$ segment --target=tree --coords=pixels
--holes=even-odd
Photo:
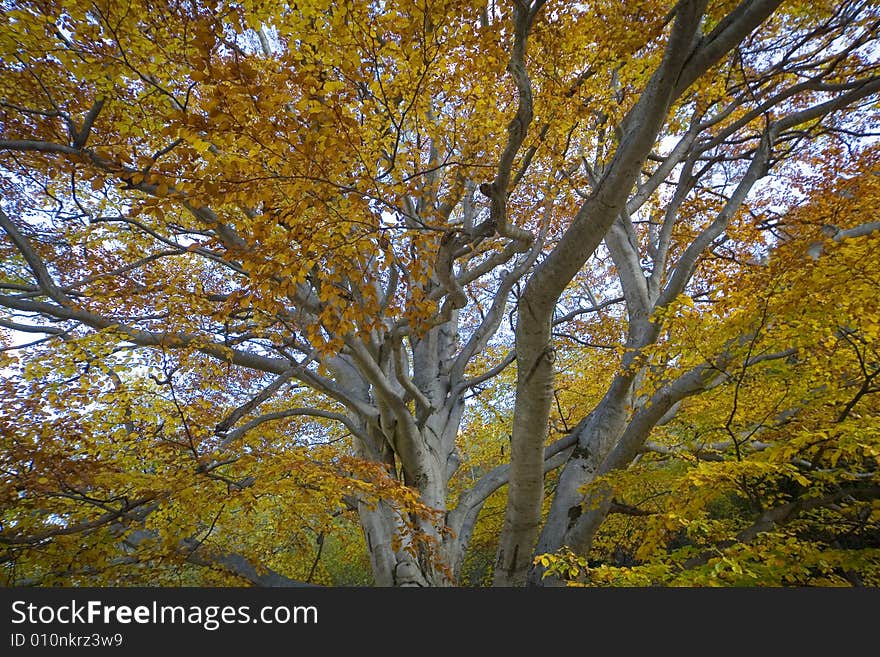
[[[708,314],[686,298],[663,317],[680,357],[675,371],[691,368],[703,353],[718,353],[733,336],[745,336],[742,356],[716,371],[709,392],[689,399],[641,447],[641,454],[624,470],[607,469],[588,489],[588,498],[611,496],[607,512],[618,515],[594,534],[590,559],[566,550],[539,558],[552,574],[577,582],[623,584],[876,585],[880,564],[878,549],[877,425],[878,376],[876,280],[877,232],[865,237],[878,199],[877,150],[874,145],[846,166],[837,165],[831,178],[812,173],[802,178],[797,194],[805,194],[796,208],[771,221],[781,241],[759,265],[730,245],[713,274],[714,301]]]
[[[456,584],[479,512],[491,493],[509,484],[494,573],[496,584],[544,583],[533,557],[566,547],[585,554],[613,499],[594,492],[584,513],[584,488],[600,474],[632,463],[657,425],[670,419],[684,400],[712,388],[719,370],[751,365],[750,330],[715,343],[715,351],[675,357],[677,337],[665,320],[687,294],[709,300],[724,286],[716,275],[720,248],[760,254],[776,241],[761,221],[775,200],[752,193],[757,181],[770,177],[782,184],[832,151],[846,158],[864,145],[880,84],[876,59],[877,9],[867,2],[707,2],[476,3],[447,0],[422,4],[302,3],[275,9],[257,3],[150,6],[119,2],[17,3],[3,33],[0,93],[4,328],[43,335],[34,346],[6,348],[6,366],[16,372],[4,416],[7,564],[73,576],[59,565],[85,535],[116,568],[162,558],[210,566],[259,584],[265,566],[308,580],[316,569],[293,546],[314,544],[319,561],[326,531],[339,519],[356,512],[376,585]],[[464,485],[458,446],[472,415],[471,395],[515,370],[510,458]],[[556,367],[576,343],[599,344],[595,403],[548,445]],[[546,519],[542,514],[545,473],[562,467]],[[298,530],[277,540],[277,528],[290,524]]]

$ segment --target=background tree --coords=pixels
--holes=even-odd
[[[497,584],[523,584],[535,556],[567,547],[584,555],[614,499],[601,487],[584,490],[598,475],[627,465],[640,454],[654,426],[670,421],[685,399],[716,386],[719,374],[790,356],[790,348],[750,353],[765,324],[747,314],[710,348],[696,352],[667,321],[687,297],[712,302],[738,270],[718,263],[762,255],[775,244],[767,213],[784,214],[798,199],[749,196],[762,177],[786,184],[831,153],[846,160],[862,145],[875,110],[877,9],[871,3],[717,2],[560,4],[540,1],[507,5],[449,1],[379,7],[361,3],[306,3],[274,10],[256,3],[149,6],[121,2],[16,3],[2,32],[0,100],[4,328],[40,335],[36,344],[5,349],[6,382],[3,540],[12,580],[80,577],[165,563],[207,565],[258,584],[315,579],[326,537],[357,514],[375,585],[456,584],[482,505],[510,481],[494,573]],[[481,418],[466,401],[496,379],[515,376],[513,396],[502,386],[501,406],[513,407],[509,446],[495,467],[467,438]],[[564,417],[554,370],[578,357],[592,365],[574,373],[594,402]],[[562,466],[554,494],[544,516],[544,473]],[[714,319],[708,310],[691,318],[696,327]],[[87,538],[97,553],[71,554]],[[547,444],[553,421],[562,436]]]

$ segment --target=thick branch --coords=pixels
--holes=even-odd
[[[75,309],[0,294],[0,305],[27,312],[32,312],[62,320],[73,320],[97,330],[113,329],[122,335],[127,340],[139,346],[149,347],[192,348],[224,362],[228,362],[252,369],[280,374],[290,366],[286,359],[271,358],[230,348],[216,342],[206,342],[204,337],[180,333],[160,333],[136,329],[126,325],[115,319],[98,315],[82,309]]]
[[[485,474],[469,489],[459,498],[457,506],[450,514],[450,526],[454,528],[455,519],[463,519],[464,516],[483,502],[493,493],[501,487],[508,483],[510,464],[501,464]],[[565,461],[555,458],[577,444],[577,431],[567,434],[544,449],[543,454],[544,467],[549,471],[562,465]]]
[[[679,259],[669,282],[658,299],[657,306],[662,307],[667,305],[683,291],[693,275],[699,257],[708,246],[723,233],[731,219],[741,207],[754,184],[767,173],[769,157],[775,130],[771,127],[764,134],[747,170],[729,199],[713,221],[694,239]]]
[[[676,95],[680,95],[705,73],[758,27],[782,4],[782,0],[743,0],[739,5],[719,22],[709,35],[701,39],[696,49],[677,79],[675,90]]]
[[[241,554],[210,550],[204,547],[200,547],[188,554],[188,560],[196,565],[209,566],[218,566],[258,587],[312,587],[316,585],[289,578],[265,566],[256,566],[248,559]]]
[[[488,185],[481,186],[481,190],[490,198],[490,220],[500,235],[508,237],[526,246],[534,240],[534,236],[528,231],[518,227],[509,225],[507,214],[507,199],[513,163],[518,152],[524,141],[533,118],[533,100],[531,83],[525,65],[525,57],[527,41],[534,19],[546,0],[538,0],[530,10],[524,3],[515,2],[513,11],[514,19],[514,41],[507,69],[513,78],[517,89],[518,103],[516,114],[508,126],[508,139],[499,161],[494,181]]]
[[[34,140],[0,140],[0,150],[8,150],[26,152],[58,153],[77,156],[81,155],[80,149],[66,145]]]
[[[73,143],[73,146],[78,149],[83,148],[86,144],[94,123],[103,107],[105,103],[105,99],[101,98],[96,101],[87,113],[84,119],[82,126]]]
[[[272,396],[293,377],[294,373],[293,368],[279,376],[259,392],[253,396],[246,402],[234,410],[225,418],[217,424],[214,430],[215,434],[224,434],[243,417],[253,411],[258,406]]]
[[[515,361],[515,351],[509,351],[500,362],[485,372],[472,378],[463,380],[457,385],[453,389],[449,396],[456,396],[468,389],[481,384],[493,378],[499,374],[511,364]]]
[[[239,440],[250,431],[267,422],[297,416],[307,416],[323,418],[342,423],[353,435],[357,436],[363,440],[367,440],[367,438],[351,419],[344,414],[311,407],[298,407],[264,414],[249,421],[240,427],[227,433],[219,446],[221,450]]]
[[[21,233],[1,208],[0,211],[0,225],[9,236],[13,243],[25,259],[36,278],[41,289],[53,300],[60,304],[65,305],[69,304],[70,300],[56,285],[45,264],[28,241]]]

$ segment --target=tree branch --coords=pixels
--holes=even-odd
[[[0,207],[0,225],[9,236],[16,247],[25,259],[36,278],[40,287],[52,300],[62,305],[68,305],[72,302],[55,283],[46,266],[29,242],[21,233]]]
[[[485,372],[472,378],[463,380],[453,388],[450,395],[455,396],[459,395],[467,389],[472,388],[493,378],[499,374],[511,364],[513,363],[516,357],[515,351],[510,350],[500,362]]]
[[[258,406],[272,396],[294,376],[294,368],[283,373],[243,404],[235,409],[215,426],[214,433],[219,435],[227,433],[231,427],[235,425],[240,419],[254,410]]]
[[[368,440],[365,434],[345,414],[309,407],[297,407],[264,414],[249,421],[240,427],[227,433],[218,447],[219,451],[224,449],[240,439],[249,432],[264,423],[295,416],[307,416],[323,418],[342,423],[352,434],[363,440]]]
[[[82,149],[86,144],[95,120],[105,104],[105,98],[100,98],[95,102],[86,115],[81,128],[79,132],[76,136],[73,143],[73,147],[77,149]]]

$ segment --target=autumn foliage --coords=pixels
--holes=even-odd
[[[8,585],[292,585],[297,583],[391,585],[879,585],[880,581],[880,260],[878,112],[880,11],[870,2],[749,0],[596,2],[431,0],[427,2],[163,3],[20,0],[4,5],[0,44],[0,570]]]

